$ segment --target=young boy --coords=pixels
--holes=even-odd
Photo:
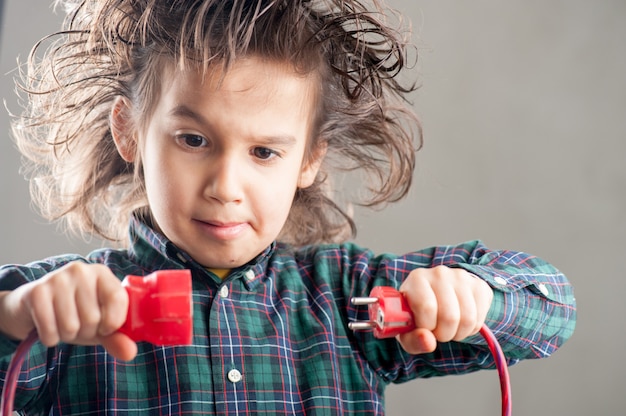
[[[425,249],[404,255],[376,254],[345,241],[355,224],[331,196],[330,178],[335,166],[369,172],[370,205],[395,200],[407,193],[413,175],[416,121],[401,98],[410,90],[395,79],[404,66],[404,39],[386,23],[380,3],[371,12],[356,1],[224,1],[102,0],[74,3],[64,31],[25,80],[30,102],[14,130],[19,147],[32,164],[34,197],[47,217],[65,219],[73,228],[121,242],[125,231],[130,234],[123,248],[98,250],[86,256],[64,255],[25,265],[6,265],[0,271],[0,379],[4,381],[7,364],[19,341],[36,329],[40,341],[31,351],[16,396],[16,408],[27,413],[82,414],[384,414],[384,389],[387,383],[493,367],[493,360],[478,332],[485,322],[497,336],[510,361],[548,356],[573,333],[575,306],[572,290],[564,276],[548,263],[522,252],[490,251],[479,242]],[[192,273],[194,333],[192,344],[165,348],[134,341],[118,331],[128,315],[128,297],[120,279],[166,269],[189,269]],[[417,329],[396,338],[378,340],[369,332],[352,332],[347,324],[367,318],[367,310],[349,302],[381,285],[399,288],[411,308]]]

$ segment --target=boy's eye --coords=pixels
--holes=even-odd
[[[208,142],[205,138],[199,135],[191,134],[184,134],[177,136],[177,141],[182,144],[188,147],[193,148],[198,148],[207,146]]]
[[[253,152],[254,156],[258,158],[258,159],[267,160],[271,158],[276,155],[276,152],[268,148],[262,147],[257,147],[253,149]]]

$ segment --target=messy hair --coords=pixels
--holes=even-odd
[[[62,30],[40,41],[32,50],[19,84],[25,104],[23,114],[13,120],[13,134],[30,170],[32,199],[45,218],[64,221],[77,234],[94,235],[123,244],[129,217],[133,211],[149,216],[140,162],[128,163],[118,154],[111,131],[110,113],[118,96],[129,100],[139,117],[148,118],[159,91],[159,75],[164,59],[181,68],[192,64],[204,71],[219,64],[226,71],[236,59],[253,55],[284,62],[303,73],[314,73],[319,83],[313,129],[305,158],[324,147],[327,153],[313,186],[297,190],[289,217],[279,239],[296,245],[340,241],[356,233],[349,207],[351,203],[374,207],[403,198],[410,188],[416,151],[421,145],[421,130],[406,98],[415,88],[415,82],[400,82],[399,75],[407,65],[408,29],[402,27],[402,21],[379,0],[372,0],[369,8],[357,0],[56,0],[68,12]],[[362,172],[361,180],[366,192],[348,201],[337,201],[341,194],[330,181],[340,172]]]

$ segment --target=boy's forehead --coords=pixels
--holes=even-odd
[[[216,66],[207,70],[192,65],[181,67],[172,64],[168,68],[162,67],[160,95],[155,103],[154,114],[157,118],[194,120],[207,126],[216,125],[228,119],[242,128],[254,129],[256,134],[269,131],[275,136],[275,131],[281,131],[295,137],[309,137],[317,111],[316,77],[311,74],[303,74],[298,72],[289,64],[255,58],[237,60],[225,70],[222,66]]]
[[[245,90],[258,85],[259,81],[268,79],[297,80],[301,83],[314,83],[316,78],[314,70],[306,73],[296,70],[294,65],[289,62],[265,59],[254,56],[240,58],[226,65],[222,61],[217,61],[210,64],[202,65],[195,63],[188,64],[170,65],[165,70],[165,77],[170,79],[184,76],[196,83],[216,89],[227,88]]]
[[[206,67],[196,65],[174,66],[164,67],[162,75],[162,93],[169,93],[189,99],[208,99],[211,94],[218,92],[235,96],[239,94],[245,94],[249,97],[261,99],[266,99],[274,97],[296,97],[304,104],[312,104],[315,99],[318,82],[314,73],[300,73],[289,63],[251,57],[249,58],[240,58],[227,67],[220,63],[216,63]]]

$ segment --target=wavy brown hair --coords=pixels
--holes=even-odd
[[[315,121],[308,149],[310,153],[325,145],[328,153],[313,186],[297,191],[292,209],[279,239],[298,245],[343,240],[357,231],[346,207],[350,202],[372,207],[403,198],[410,188],[415,161],[415,152],[421,145],[421,129],[405,97],[416,88],[414,83],[401,83],[398,76],[407,65],[408,32],[399,18],[380,1],[373,0],[369,8],[357,0],[57,0],[55,5],[64,7],[68,13],[62,30],[40,41],[33,49],[19,83],[24,104],[24,113],[13,121],[13,134],[30,170],[32,198],[45,218],[65,221],[71,230],[123,243],[130,213],[137,210],[149,216],[140,163],[128,164],[118,154],[110,130],[110,112],[117,96],[129,99],[142,124],[150,116],[153,104],[158,100],[159,75],[165,59],[173,65],[194,65],[203,70],[218,64],[227,70],[232,62],[241,57],[256,55],[285,62],[303,73],[317,72],[319,83]],[[353,201],[336,202],[330,180],[341,171],[359,171],[367,192]]]

